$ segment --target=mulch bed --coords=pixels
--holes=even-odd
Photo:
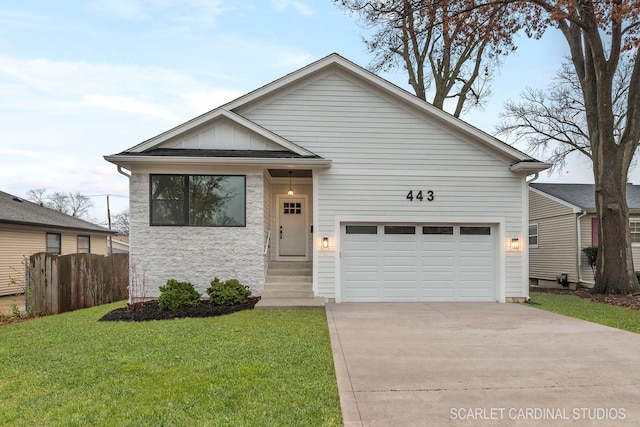
[[[573,295],[592,301],[611,305],[631,308],[636,310],[640,310],[640,295],[614,295],[592,294],[590,290],[582,288],[576,290],[566,289],[544,288],[534,287],[530,287],[530,292],[560,294]]]
[[[102,317],[99,321],[139,321],[162,320],[191,317],[198,318],[224,315],[243,310],[252,309],[260,299],[259,295],[258,297],[250,297],[245,304],[230,306],[221,306],[212,304],[207,301],[202,300],[198,306],[192,307],[182,307],[175,310],[160,310],[157,300],[147,301],[142,305],[134,308],[128,307],[120,308],[109,312]]]

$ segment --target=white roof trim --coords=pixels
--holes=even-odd
[[[553,166],[550,164],[541,162],[523,161],[514,164],[509,167],[510,171],[515,173],[519,173],[521,172],[529,174],[540,172],[549,168]]]
[[[253,166],[270,167],[298,166],[302,166],[310,168],[327,168],[331,167],[331,160],[320,158],[257,158],[235,157],[193,157],[171,156],[147,156],[142,153],[139,155],[122,155],[104,156],[104,159],[112,163],[125,167],[129,169],[127,165],[136,164],[165,164],[170,163],[173,165],[191,165],[195,164],[218,165]]]
[[[297,81],[331,66],[337,66],[364,80],[369,83],[383,89],[395,97],[421,110],[442,122],[463,132],[469,136],[486,144],[506,156],[518,161],[539,162],[535,159],[467,123],[438,108],[363,68],[337,54],[333,53],[309,65],[287,75],[222,106],[222,108],[230,110],[236,109],[289,85]]]
[[[529,190],[533,192],[549,199],[562,205],[571,209],[573,213],[580,213],[584,210],[580,207],[575,205],[544,192],[538,189],[529,186]]]
[[[243,117],[233,112],[220,107],[193,119],[131,148],[125,151],[139,153],[153,148],[179,135],[218,118],[224,117],[249,130],[282,147],[299,155],[306,156],[315,156],[315,154],[295,144]]]

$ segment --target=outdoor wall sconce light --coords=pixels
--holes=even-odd
[[[510,247],[512,251],[516,251],[520,249],[520,243],[519,238],[512,238],[510,243]]]
[[[328,237],[323,237],[322,240],[322,249],[328,249],[329,247],[329,241]]]
[[[292,172],[293,171],[289,170],[289,174],[290,182],[289,188],[287,192],[288,196],[293,196],[294,194],[294,192],[292,188]]]

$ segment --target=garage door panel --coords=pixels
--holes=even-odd
[[[405,226],[377,224],[378,234],[345,234],[343,229],[342,274],[343,286],[342,297],[344,301],[496,301],[496,252],[495,229],[485,225],[459,227],[454,225],[431,226],[409,225]],[[400,232],[415,229],[415,234],[386,234],[381,231]],[[463,227],[466,234],[460,234]]]

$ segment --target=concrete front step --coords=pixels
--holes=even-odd
[[[269,298],[265,299],[264,297],[254,306],[257,308],[267,308],[290,307],[296,308],[303,307],[324,307],[324,300],[322,297],[306,298],[301,299],[291,298],[285,298],[281,299],[275,298]]]
[[[268,264],[268,270],[286,270],[297,269],[312,270],[312,262],[301,262],[279,261],[270,261]]]
[[[262,299],[268,299],[273,298],[277,299],[292,298],[298,299],[299,298],[314,298],[313,290],[271,290],[266,288],[262,293]]]
[[[311,285],[312,281],[312,276],[273,276],[268,274],[266,278],[266,284],[273,283],[299,283]]]
[[[268,269],[267,274],[268,276],[279,277],[295,276],[312,277],[312,269]]]
[[[269,283],[265,285],[264,290],[275,291],[287,291],[291,290],[296,291],[305,291],[312,290],[312,285],[309,283],[306,284],[302,283]]]

